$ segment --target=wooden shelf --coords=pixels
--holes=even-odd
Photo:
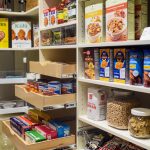
[[[25,85],[15,85],[15,96],[29,103],[37,108],[41,109],[39,110],[44,110],[45,107],[48,107],[56,105],[61,105],[62,103],[62,105],[71,103],[75,103],[76,101],[76,94],[65,94],[61,95],[47,96],[42,95],[38,93],[32,92],[27,92],[25,88]]]
[[[41,46],[40,49],[43,50],[50,49],[48,50],[53,49],[70,49],[77,48],[77,45],[57,45],[53,46]]]
[[[79,120],[94,127],[98,128],[102,130],[112,134],[120,138],[130,142],[134,144],[139,146],[148,150],[150,150],[150,139],[137,139],[131,136],[130,135],[128,131],[126,130],[119,130],[111,127],[107,125],[107,121],[94,121],[90,119],[87,118],[87,116],[79,116]]]
[[[39,47],[34,47],[30,48],[0,48],[0,51],[30,51],[39,50]]]
[[[22,84],[27,82],[27,78],[0,78],[0,84],[20,84],[18,83]]]
[[[33,144],[30,144],[25,141],[11,129],[9,121],[3,121],[2,127],[3,131],[13,143],[14,143],[18,150],[44,150],[56,148],[59,148],[74,144],[75,144],[75,135],[68,136],[68,137],[53,139],[54,140],[49,140]]]

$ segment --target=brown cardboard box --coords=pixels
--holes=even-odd
[[[26,5],[26,11],[27,11],[37,6],[38,6],[38,0],[27,0]]]

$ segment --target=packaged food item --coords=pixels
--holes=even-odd
[[[53,29],[52,31],[53,41],[53,45],[59,45],[63,44],[64,38],[64,30],[61,28],[57,28],[59,29]]]
[[[33,144],[37,142],[40,142],[45,140],[47,139],[36,131],[34,130],[30,131],[27,131],[25,135],[26,135],[25,138],[26,142]]]
[[[144,50],[144,86],[146,87],[150,87],[150,50],[148,49],[146,50]]]
[[[52,81],[48,83],[48,89],[52,96],[53,95],[60,95],[61,93],[61,83],[58,81]]]
[[[69,94],[73,93],[73,83],[69,82],[71,83],[67,82],[69,83],[62,83],[61,86],[61,94]]]
[[[26,3],[26,11],[27,11],[37,6],[38,6],[38,0],[27,0]]]
[[[31,127],[24,123],[19,119],[15,117],[11,117],[10,120],[10,125],[13,130],[21,137],[24,139],[25,137],[25,132],[31,130]]]
[[[9,33],[8,35],[9,29],[9,25],[8,18],[0,18],[0,48],[9,48],[9,39],[8,41],[9,37]]]
[[[54,7],[50,9],[50,17],[49,15],[50,19],[50,25],[52,25],[52,26],[57,24],[57,11],[56,7]]]
[[[25,12],[26,10],[26,0],[19,0],[19,3],[18,8],[19,12]]]
[[[33,41],[34,39],[33,43],[34,47],[38,47],[39,45],[39,26],[37,25],[33,25]]]
[[[120,129],[128,129],[128,120],[131,114],[131,109],[137,106],[138,104],[135,102],[131,92],[121,91],[123,90],[115,90],[113,91],[114,95],[108,102],[107,105],[107,119],[108,125],[109,125],[115,128]]]
[[[31,22],[27,21],[13,21],[11,25],[12,31],[12,48],[31,48],[32,44],[31,43],[32,32],[31,29]]]
[[[139,49],[135,50],[136,49],[131,49],[129,53],[130,53],[130,61],[129,65],[130,75],[129,74],[130,80],[130,84],[133,85],[142,85],[143,83],[143,53],[142,49],[141,52]]]
[[[70,2],[67,7],[68,9],[68,13],[69,17],[68,15],[69,19],[70,20],[75,20],[76,18],[76,12],[77,14],[76,9],[76,0],[70,0]]]
[[[131,135],[137,138],[150,138],[150,109],[144,108],[133,108],[131,111],[132,116],[130,117],[129,122],[129,128],[128,128]]]
[[[76,81],[71,82],[73,83],[73,93],[76,93],[76,89],[77,89],[76,85]]]
[[[135,0],[135,39],[138,40],[139,40],[143,31],[145,27],[148,27],[148,0],[143,0],[145,1],[141,0]]]
[[[85,42],[88,43],[98,43],[102,42],[104,37],[103,38],[104,32],[104,22],[103,17],[104,9],[103,2],[102,0],[98,3],[94,3],[93,5],[93,0],[89,0],[91,1],[86,1],[85,4]]]
[[[117,0],[106,0],[106,41],[119,41],[134,40],[135,38],[135,4],[134,0],[121,0],[123,1]]]
[[[73,25],[65,27],[65,33],[64,44],[76,44],[76,25]]]
[[[37,126],[36,125],[35,130],[39,133],[44,137],[49,140],[57,138],[57,131],[52,129],[45,125],[39,125],[41,126]]]
[[[57,10],[57,23],[60,24],[64,23],[64,13],[63,9],[64,11],[64,6],[65,6],[63,2],[61,1],[62,2],[58,5]]]
[[[50,46],[52,42],[52,38],[50,30],[45,30],[47,31],[42,31],[41,34],[41,45],[44,46]]]
[[[57,120],[53,120],[49,122],[48,125],[48,126],[54,130],[58,131],[57,132],[57,134],[58,138],[65,137],[70,135],[70,126],[68,126],[68,125]]]
[[[114,78],[114,82],[121,83],[128,83],[129,79],[129,51],[125,48],[117,48],[119,49],[114,49],[114,74],[113,72]]]
[[[106,107],[107,102],[106,93],[102,90],[98,88],[88,88],[88,99],[87,110],[87,114],[88,118],[94,120],[98,121],[105,120],[106,118],[106,113],[107,105]]]
[[[41,82],[38,86],[38,90],[40,94],[43,94],[44,92],[45,86],[47,86],[47,83],[43,83]]]
[[[68,8],[66,7],[65,6],[63,10],[64,16],[64,22],[68,22],[69,18]]]
[[[50,24],[49,21],[49,9],[45,9],[44,11],[43,9],[43,23],[44,27],[46,27]]]
[[[100,80],[107,81],[112,81],[113,79],[113,50],[111,49],[100,49]]]
[[[97,48],[93,49],[87,49],[83,50],[84,67],[85,78],[91,79],[95,80],[94,79],[98,80],[99,78],[99,49]]]

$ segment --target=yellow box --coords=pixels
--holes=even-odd
[[[9,27],[8,22],[8,18],[0,18],[0,48],[9,48],[9,38],[8,31],[9,33],[8,25]]]

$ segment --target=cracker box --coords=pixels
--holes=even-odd
[[[8,18],[0,18],[0,48],[9,48],[9,42],[8,37],[9,39],[8,31],[9,33],[9,29],[8,25],[9,27]]]
[[[27,21],[13,21],[11,25],[12,27],[12,48],[31,48],[32,45],[31,42],[32,33],[31,28],[31,22]]]
[[[104,7],[103,3],[104,4],[102,0],[100,1],[94,0],[90,0],[85,2],[85,43],[98,43],[102,42],[104,37],[102,36],[106,35],[104,33],[105,30],[104,29],[104,17],[103,19],[104,13]]]
[[[135,39],[138,40],[139,40],[143,31],[145,27],[148,27],[148,0],[135,0]]]
[[[135,7],[134,0],[106,0],[106,41],[108,42],[115,41],[119,41],[134,40],[135,38]]]
[[[95,79],[99,80],[99,49],[97,48],[93,49],[88,49],[83,51],[84,67],[84,72],[85,78],[91,79]]]
[[[112,81],[113,77],[113,50],[111,49],[100,49],[100,80],[107,81]]]
[[[114,49],[114,71],[113,69],[114,74],[113,72],[114,78],[114,82],[121,83],[127,83],[129,79],[129,53],[127,49],[123,48],[117,48],[119,49]]]

